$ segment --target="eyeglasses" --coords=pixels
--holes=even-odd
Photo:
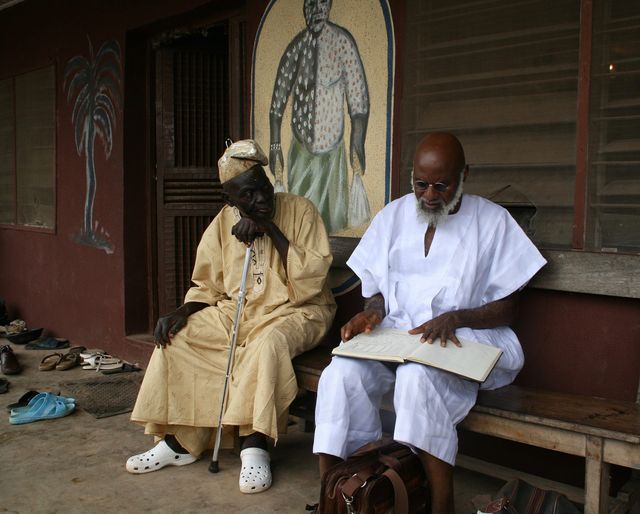
[[[431,183],[421,180],[416,180],[414,183],[414,187],[416,190],[425,191],[430,187],[433,187],[437,192],[442,193],[446,192],[451,185],[441,182]]]

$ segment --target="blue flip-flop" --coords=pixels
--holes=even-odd
[[[42,420],[59,418],[67,415],[75,410],[75,400],[71,398],[60,397],[51,393],[41,393],[32,399],[26,407],[18,408],[12,410],[9,420],[10,424],[24,424]]]

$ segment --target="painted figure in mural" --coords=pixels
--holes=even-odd
[[[222,423],[225,427],[237,426],[243,440],[239,484],[241,492],[254,493],[269,489],[272,480],[266,439],[277,440],[279,434],[286,430],[289,406],[297,394],[297,384],[290,359],[316,345],[331,324],[336,306],[326,283],[326,275],[332,260],[327,234],[317,209],[308,199],[286,193],[276,193],[263,168],[268,159],[252,139],[231,144],[219,161],[220,178],[227,203],[205,231],[198,247],[192,280],[195,285],[187,292],[184,305],[158,321],[155,333],[157,347],[151,357],[131,418],[145,427],[145,432],[163,439],[148,452],[128,458],[125,469],[134,474],[151,472],[168,465],[185,465],[193,462],[211,445],[218,420],[232,327],[238,298],[246,245],[253,241],[253,256],[244,298],[244,308],[238,329],[235,360]]]
[[[280,61],[274,86],[270,111],[270,168],[276,178],[276,185],[281,183],[284,164],[281,143],[281,131],[282,119],[289,96],[292,96],[292,139],[288,155],[288,191],[309,198],[318,208],[329,232],[333,233],[347,227],[349,202],[347,167],[344,140],[344,102],[346,98],[351,124],[349,155],[354,174],[363,174],[365,170],[365,142],[369,113],[369,98],[366,77],[356,43],[349,31],[328,21],[332,0],[304,0],[304,16],[307,28],[296,36],[287,47]]]
[[[523,365],[523,353],[517,337],[508,326],[513,320],[518,292],[546,262],[506,209],[483,198],[462,193],[468,169],[461,143],[451,134],[433,133],[420,142],[414,155],[412,180],[414,192],[388,204],[373,220],[347,264],[361,279],[365,310],[352,318],[341,330],[343,341],[377,326],[405,329],[412,334],[422,334],[422,342],[450,347],[455,352],[461,338],[479,341],[503,349],[502,357],[481,387],[489,389],[504,386],[513,380]],[[450,373],[416,363],[400,364],[394,370],[381,362],[335,357],[321,375],[317,401],[314,452],[320,454],[321,473],[366,443],[381,437],[379,409],[383,395],[395,387],[394,402],[396,417],[394,439],[415,448],[423,464],[430,484],[432,512],[442,514],[454,513],[452,473],[457,451],[456,425],[463,420],[476,401],[479,384]]]
[[[89,59],[81,55],[74,57],[68,61],[65,67],[65,78],[64,87],[67,91],[67,101],[73,101],[72,121],[74,125],[75,144],[78,155],[85,154],[86,194],[84,208],[84,217],[82,230],[76,238],[77,242],[102,249],[109,253],[113,253],[113,246],[108,240],[108,234],[93,220],[93,210],[97,186],[95,160],[95,143],[97,138],[102,141],[106,160],[110,157],[113,146],[114,132],[116,121],[116,113],[121,103],[121,55],[119,43],[114,40],[104,42],[96,54],[89,39]]]

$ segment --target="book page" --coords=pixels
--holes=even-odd
[[[333,350],[334,355],[391,362],[399,362],[410,361],[432,366],[482,383],[494,367],[502,352],[499,348],[469,340],[459,339],[463,347],[456,347],[452,342],[448,342],[446,347],[441,347],[438,339],[432,344],[420,343],[421,335],[410,335],[406,330],[386,328],[377,328],[368,334],[362,333]]]
[[[463,347],[458,347],[449,341],[446,347],[441,347],[439,338],[431,344],[421,344],[405,359],[432,366],[480,382],[484,381],[495,365],[502,352],[499,348],[473,341],[458,338]]]
[[[369,333],[361,333],[333,350],[334,355],[392,362],[404,362],[404,358],[417,348],[420,339],[420,335],[410,335],[404,330],[378,328]]]

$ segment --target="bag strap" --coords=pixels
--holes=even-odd
[[[409,504],[407,488],[404,482],[396,470],[392,468],[389,468],[382,474],[389,479],[393,487],[394,493],[394,514],[409,514]]]
[[[357,492],[367,484],[368,480],[372,478],[376,473],[356,473],[349,478],[343,483],[341,487],[341,491],[344,496],[348,498],[352,498],[356,496]]]

